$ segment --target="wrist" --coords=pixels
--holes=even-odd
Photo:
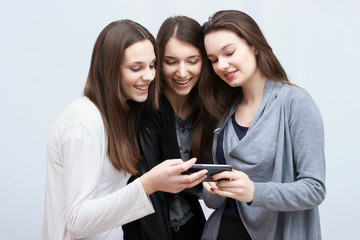
[[[145,174],[143,175],[139,178],[142,185],[147,196],[148,196],[155,192],[156,191],[153,186],[153,185],[147,175],[148,174]]]

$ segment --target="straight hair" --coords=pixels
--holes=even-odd
[[[149,40],[153,45],[156,58],[158,54],[156,42],[154,38],[149,31],[139,24],[133,21],[125,19],[113,22],[106,26],[99,35],[94,45],[89,72],[86,84],[84,90],[84,95],[87,97],[96,105],[100,112],[105,126],[108,139],[108,145],[107,154],[112,164],[116,169],[135,174],[137,173],[136,166],[141,157],[137,139],[137,132],[140,114],[144,103],[138,103],[127,99],[121,89],[121,72],[120,68],[123,58],[125,50],[132,45],[140,41]],[[149,85],[148,96],[154,107],[158,107],[159,84],[156,76],[154,81]]]
[[[167,43],[171,38],[175,38],[181,41],[189,44],[200,50],[202,61],[202,69],[197,83],[190,92],[187,101],[191,102],[193,107],[194,119],[192,139],[192,154],[198,158],[197,162],[201,163],[210,162],[209,158],[203,154],[200,154],[199,150],[204,138],[205,131],[201,131],[203,125],[200,119],[203,114],[201,109],[203,109],[199,96],[199,84],[202,82],[207,81],[210,66],[203,63],[207,58],[205,52],[201,50],[202,38],[201,25],[194,19],[184,16],[176,16],[174,17],[169,17],[164,21],[159,30],[156,38],[159,48],[159,52],[160,72],[159,77],[161,91],[167,86],[167,84],[161,72],[164,56],[164,50]]]
[[[236,10],[223,10],[217,12],[204,23],[202,27],[203,38],[202,42],[204,45],[204,39],[206,35],[212,32],[223,30],[231,31],[247,42],[249,46],[253,46],[257,49],[258,53],[256,57],[257,66],[262,75],[274,81],[289,83],[287,75],[271,48],[256,22],[250,16],[243,12]],[[228,111],[231,103],[240,95],[242,95],[241,87],[234,88],[225,83],[218,77],[212,77],[205,83],[200,83],[200,94],[206,108],[214,118],[220,120],[224,113]],[[211,65],[209,60],[206,62]]]

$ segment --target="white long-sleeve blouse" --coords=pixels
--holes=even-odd
[[[98,109],[87,97],[81,97],[75,101],[67,108],[56,122],[48,139],[47,148],[47,170],[45,196],[45,205],[42,235],[42,239],[60,240],[77,239],[122,239],[123,234],[122,225],[152,213],[154,210],[150,200],[146,194],[139,179],[127,185],[130,174],[114,168],[107,155],[107,134],[102,118]]]

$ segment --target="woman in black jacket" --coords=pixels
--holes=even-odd
[[[193,146],[199,147],[201,140],[193,130],[198,126],[200,113],[200,104],[198,100],[198,83],[204,79],[208,72],[203,62],[206,58],[201,50],[201,25],[193,19],[183,16],[169,17],[161,26],[156,39],[159,46],[160,78],[161,95],[159,101],[159,109],[155,110],[151,107],[145,108],[140,119],[139,132],[139,141],[144,158],[139,163],[139,172],[144,173],[164,160],[180,158],[185,161],[193,157]],[[202,185],[175,194],[160,192],[154,193],[150,197],[155,209],[155,213],[125,226],[125,239],[170,240],[185,239],[183,240],[200,239],[205,221],[205,218],[198,200],[201,196]],[[198,162],[205,162],[206,157],[198,155]]]

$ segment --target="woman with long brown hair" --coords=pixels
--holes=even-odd
[[[214,133],[212,154],[215,163],[225,163],[233,165],[233,170],[220,173],[212,177],[213,182],[204,182],[204,201],[210,207],[216,209],[207,221],[202,238],[207,240],[216,239],[321,239],[320,220],[318,207],[325,197],[325,175],[324,132],[322,118],[318,108],[305,90],[290,83],[285,72],[255,21],[248,15],[240,11],[229,10],[216,12],[203,26],[204,45],[209,62],[218,78],[210,78],[199,86],[200,94],[207,109],[211,116],[219,121]]]
[[[123,239],[122,225],[154,212],[153,206],[148,196],[157,191],[161,191],[175,193],[198,184],[205,178],[205,172],[189,175],[180,174],[193,165],[196,160],[192,159],[185,163],[180,159],[167,161],[154,167],[148,172],[127,185],[130,176],[137,173],[136,166],[141,157],[136,135],[142,107],[147,98],[153,99],[153,105],[157,108],[158,82],[155,78],[158,54],[155,39],[143,26],[130,20],[121,20],[110,23],[99,35],[94,46],[89,73],[83,96],[72,103],[62,114],[55,124],[49,137],[47,147],[47,176],[43,230],[41,239]]]
[[[198,94],[198,86],[201,81],[206,81],[207,72],[203,63],[205,56],[200,49],[201,43],[201,25],[193,19],[185,16],[168,17],[161,25],[156,38],[159,48],[159,73],[161,93],[159,100],[160,109],[146,108],[142,114],[139,129],[139,141],[145,159],[139,163],[139,169],[141,173],[146,173],[154,166],[167,159],[174,158],[180,158],[185,161],[189,160],[192,156],[196,156],[199,162],[203,162],[205,158],[201,155],[194,155],[192,149],[200,141],[200,137],[193,133],[197,126],[200,108]],[[200,239],[205,221],[205,218],[198,200],[201,196],[202,188],[201,184],[193,189],[187,189],[176,194],[170,194],[162,192],[158,192],[150,196],[155,208],[155,213],[128,225],[125,230],[125,239],[162,240],[182,240]]]

